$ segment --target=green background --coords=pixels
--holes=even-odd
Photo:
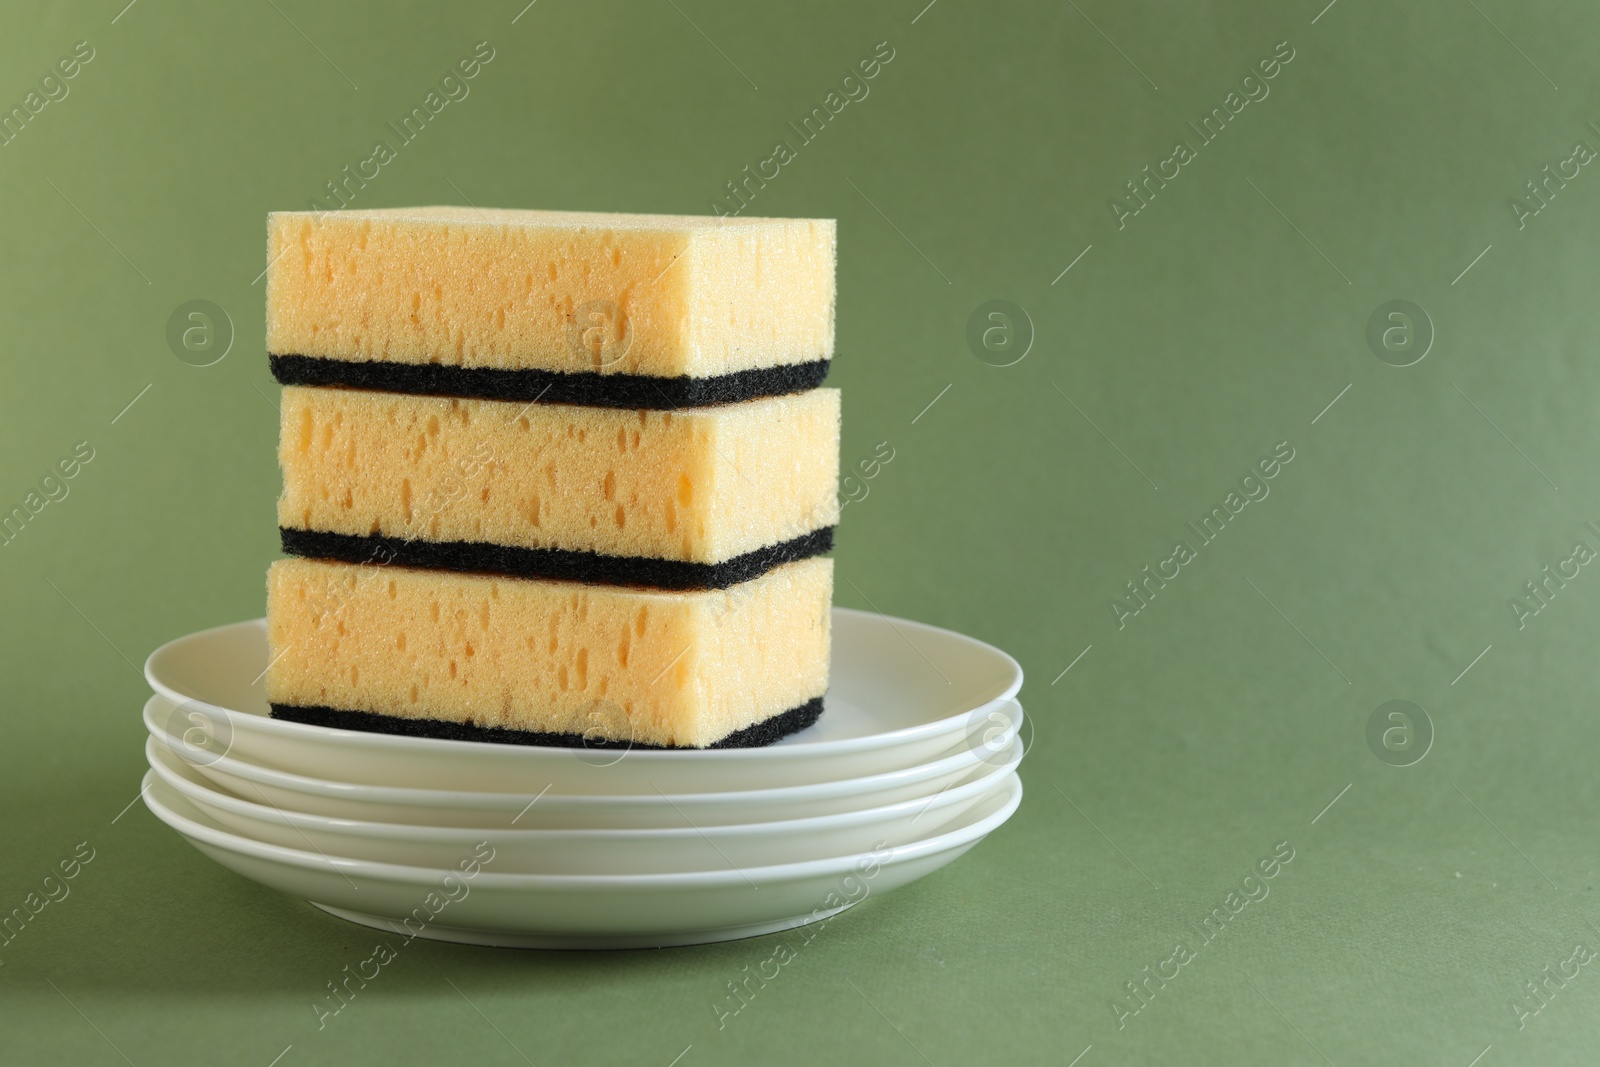
[[[0,672],[6,733],[0,749],[0,911],[16,906],[82,840],[96,858],[0,957],[0,1058],[9,1063],[364,1062],[902,1063],[1471,1063],[1592,1063],[1600,1036],[1600,973],[1587,966],[1520,1029],[1510,1001],[1581,942],[1598,948],[1595,639],[1600,579],[1586,567],[1521,627],[1507,603],[1599,521],[1595,272],[1600,180],[1587,165],[1520,229],[1507,200],[1600,133],[1599,9],[1490,0],[992,4],[955,0],[769,6],[714,2],[403,4],[8,3],[0,13],[0,105],[12,106],[80,39],[96,56],[0,155],[0,508],[10,509],[80,440],[96,457],[0,554]],[[753,203],[751,213],[839,218],[838,360],[848,465],[888,440],[896,455],[843,516],[837,601],[972,632],[1020,658],[1035,734],[1017,818],[954,866],[838,918],[721,1031],[709,1005],[778,938],[653,953],[553,954],[417,943],[322,1033],[309,1006],[331,976],[369,954],[373,935],[221,870],[134,804],[142,770],[142,658],[172,636],[262,612],[264,566],[275,556],[276,418],[262,340],[264,214],[301,206],[482,40],[496,58],[361,194],[355,207],[434,203],[700,213],[884,40],[895,58]],[[1296,457],[1150,604],[1120,628],[1108,603],[1284,440]],[[1108,203],[1285,40],[1295,58],[1122,229]],[[1296,853],[1269,888],[1121,1029],[1112,1004],[1282,841]],[[217,302],[237,329],[228,357],[208,368],[179,361],[164,340],[171,311],[192,298]],[[1380,761],[1365,735],[1374,708],[1396,698],[1422,706],[1435,736],[1425,759],[1403,768]],[[1395,368],[1368,349],[1368,317],[1396,298],[1425,308],[1436,337],[1420,363]],[[1035,337],[1022,362],[996,368],[968,348],[968,317],[994,298],[1024,307]]]

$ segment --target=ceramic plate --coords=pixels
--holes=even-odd
[[[611,876],[568,876],[496,872],[497,851],[485,840],[448,867],[413,867],[342,858],[253,841],[222,829],[150,771],[146,775],[145,801],[150,810],[209,857],[249,879],[305,899],[334,914],[384,931],[378,938],[393,958],[412,936],[477,944],[553,948],[633,948],[708,943],[783,930],[827,918],[871,895],[894,889],[949,863],[1006,820],[1021,802],[1021,782],[1011,773],[998,790],[944,831],[901,846],[807,862],[706,872]]]
[[[151,747],[152,768],[161,782],[183,796],[221,828],[257,841],[326,854],[414,866],[449,866],[487,837],[497,852],[494,870],[518,873],[575,874],[631,874],[700,871],[803,861],[858,852],[882,841],[894,847],[940,831],[1001,787],[1022,757],[1016,748],[1008,761],[976,770],[965,779],[930,797],[835,815],[737,826],[685,827],[648,830],[557,830],[515,829],[491,831],[346,820],[282,810],[225,793],[160,745]]]
[[[509,793],[360,785],[261,767],[233,756],[195,756],[195,749],[169,730],[163,697],[151,697],[143,716],[150,733],[146,758],[155,763],[152,746],[163,745],[227,792],[269,806],[345,819],[471,828],[510,828],[631,829],[742,824],[834,814],[928,797],[963,779],[982,766],[1010,759],[1010,749],[1022,747],[1016,735],[1022,716],[1020,705],[1010,702],[1016,713],[1005,732],[990,744],[974,748],[961,747],[955,754],[909,768],[863,777],[776,788],[712,793],[656,793],[609,796],[557,794],[550,783],[530,782],[527,792]]]
[[[728,791],[807,784],[903,769],[976,745],[1003,729],[1003,708],[1022,686],[1022,669],[1009,655],[977,640],[924,624],[835,607],[831,685],[819,723],[768,748],[672,751],[550,748],[404,737],[306,725],[269,718],[262,679],[268,660],[264,620],[253,620],[192,634],[164,645],[149,656],[144,673],[153,688],[175,707],[169,714],[173,732],[218,755],[233,755],[257,765],[362,784],[517,792],[551,786],[556,793],[612,795]]]

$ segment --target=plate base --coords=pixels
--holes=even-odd
[[[821,913],[810,912],[786,919],[749,925],[659,934],[594,935],[586,934],[531,933],[432,925],[424,928],[414,936],[439,941],[493,947],[564,950],[615,950],[678,947],[724,942],[785,931],[829,918],[853,906],[847,904],[842,907]],[[395,920],[310,901],[313,906],[336,917],[361,925],[408,937],[413,935]]]

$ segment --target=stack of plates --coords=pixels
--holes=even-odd
[[[342,918],[409,937],[523,947],[610,948],[695,944],[775,932],[818,920],[949,864],[1008,818],[1022,799],[1016,771],[1024,750],[1019,664],[1000,650],[950,631],[847,609],[834,609],[832,683],[820,722],[767,748],[721,750],[567,749],[441,740],[340,730],[271,719],[261,683],[268,657],[264,622],[256,619],[171,641],[150,656],[145,673],[156,694],[144,707],[149,764],[144,796],[151,811],[212,859],[250,879],[301,897]]]

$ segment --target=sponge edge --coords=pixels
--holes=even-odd
[[[394,732],[440,732],[441,723],[486,740],[505,739],[496,731],[568,736],[579,744],[605,741],[644,746],[704,748],[739,734],[790,713],[785,725],[796,729],[828,687],[832,561],[817,558],[791,563],[729,590],[680,593],[292,559],[275,562],[268,572],[269,702],[280,717],[360,726],[342,712],[395,719]]]
[[[836,227],[833,220],[633,215],[440,207],[269,214],[266,347],[270,353],[338,360],[674,378],[712,378],[740,371],[829,360],[833,350]]]

